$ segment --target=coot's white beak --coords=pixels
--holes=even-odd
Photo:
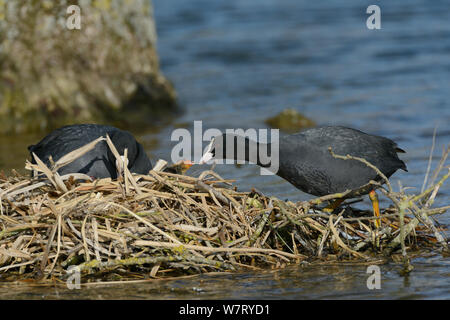
[[[213,155],[212,151],[214,139],[213,139],[209,145],[207,147],[205,152],[199,162],[199,164],[204,164],[210,160],[213,159]]]

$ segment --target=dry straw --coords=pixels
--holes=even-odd
[[[449,168],[444,166],[449,150],[444,150],[443,157],[435,171],[429,185],[419,194],[406,194],[404,187],[398,192],[378,186],[381,191],[393,204],[382,212],[380,229],[375,227],[375,219],[370,211],[362,211],[346,206],[339,213],[327,214],[317,208],[324,202],[345,197],[347,192],[295,203],[266,196],[257,191],[239,192],[226,180],[213,171],[205,171],[198,177],[194,177],[153,170],[147,175],[136,175],[128,172],[126,155],[120,156],[109,138],[102,137],[56,161],[50,169],[34,154],[35,164],[27,162],[26,168],[39,173],[32,178],[15,173],[11,176],[0,175],[0,278],[12,281],[20,279],[64,279],[70,266],[77,265],[86,279],[120,279],[179,276],[205,272],[247,269],[280,268],[293,263],[337,262],[342,261],[372,264],[398,257],[403,261],[406,271],[410,271],[409,256],[414,252],[435,249],[448,250],[447,241],[442,234],[442,228],[431,217],[445,212],[450,206],[433,208],[432,204],[440,188],[449,175]],[[57,170],[93,148],[105,139],[114,155],[120,176],[118,180],[102,179],[91,181],[90,177],[80,174],[60,176]],[[356,159],[350,156],[333,155],[345,159]]]

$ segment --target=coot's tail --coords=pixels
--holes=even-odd
[[[408,172],[407,167],[405,163],[405,162],[398,158],[399,164],[400,164],[399,168],[407,172]],[[398,153],[405,153],[407,152],[397,146],[396,144],[395,146],[395,151]]]
[[[404,171],[408,172],[408,170],[406,164],[401,160],[400,159],[401,164],[400,169],[404,170]]]

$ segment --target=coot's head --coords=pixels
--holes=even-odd
[[[238,160],[243,159],[248,160],[249,155],[249,151],[250,141],[247,137],[234,134],[222,134],[213,138],[205,150],[199,164],[204,164],[209,161],[214,159],[215,160],[231,159]],[[252,142],[255,143],[251,146],[254,146],[256,151],[256,142]]]

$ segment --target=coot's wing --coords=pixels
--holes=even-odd
[[[334,153],[338,155],[349,155],[362,158],[374,165],[384,174],[388,176],[392,175],[396,170],[401,169],[406,170],[406,166],[404,162],[398,158],[397,152],[405,151],[398,148],[397,144],[393,141],[387,138],[375,135],[371,135],[355,129],[339,126],[318,127],[316,131],[312,130],[305,131],[306,140],[313,144],[322,148],[326,148],[331,147]]]
[[[48,158],[51,156],[54,161],[56,161],[63,156],[72,151],[83,146],[88,143],[109,132],[116,130],[114,127],[90,124],[83,124],[79,125],[70,125],[59,128],[53,131],[36,144],[28,147],[28,149],[33,160],[32,153],[35,153],[40,159],[48,164]]]
[[[280,175],[300,189],[308,193],[316,195],[323,195],[358,188],[366,184],[371,180],[379,180],[377,173],[371,168],[356,160],[344,160],[333,158],[329,151],[330,146],[336,155],[349,155],[362,158],[376,166],[388,177],[400,168],[405,168],[404,163],[398,157],[395,149],[397,144],[386,138],[369,135],[357,130],[343,127],[318,127],[282,138],[280,142]]]

